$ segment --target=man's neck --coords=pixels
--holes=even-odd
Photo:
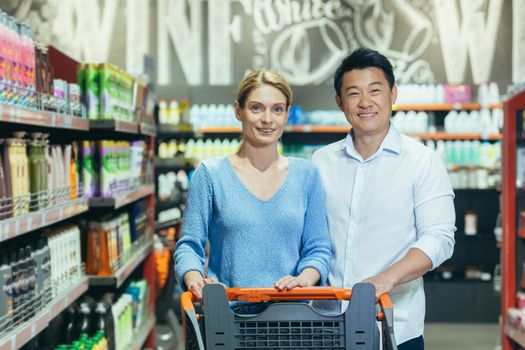
[[[352,130],[353,141],[355,149],[361,156],[364,161],[375,153],[376,153],[384,139],[388,133],[389,127],[380,133],[371,135],[363,134],[356,133],[355,130]]]

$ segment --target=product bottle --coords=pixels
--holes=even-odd
[[[73,306],[69,306],[66,311],[67,318],[67,322],[65,330],[65,342],[70,345],[73,341],[75,337],[75,322],[76,314],[75,309]]]
[[[2,164],[0,164],[2,167],[5,180],[5,199],[2,203],[2,215],[4,219],[12,217],[13,213],[13,204],[12,200],[13,194],[12,189],[11,166],[10,164],[7,140],[3,140],[2,151]]]
[[[91,331],[91,323],[90,321],[91,311],[88,304],[89,303],[83,302],[80,304],[79,313],[78,333],[82,335],[83,334],[89,334]]]
[[[28,244],[25,249],[26,255],[26,274],[27,294],[26,299],[28,303],[27,308],[29,316],[32,317],[35,315],[36,306],[36,302],[35,298],[37,297],[36,291],[36,270],[35,261],[32,255],[32,248],[30,244]],[[46,300],[43,301],[46,302]]]
[[[41,184],[42,178],[41,170],[42,171],[40,151],[40,143],[38,139],[40,137],[40,133],[34,133],[31,135],[33,138],[30,144],[29,155],[28,162],[29,160],[30,188],[30,195],[31,201],[30,208],[33,212],[41,209],[43,209],[39,207],[40,202],[40,195],[42,188]]]
[[[6,207],[6,199],[7,195],[6,186],[6,181],[3,168],[3,166],[2,155],[0,151],[0,220],[4,220],[6,217],[5,211]]]
[[[13,310],[12,287],[12,279],[11,268],[7,254],[8,253],[3,252],[0,258],[0,319],[6,319],[5,325],[0,328],[0,335],[9,325],[10,321],[12,317]]]

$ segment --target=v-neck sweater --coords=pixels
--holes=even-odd
[[[307,266],[316,269],[321,275],[320,284],[324,285],[327,278],[331,256],[331,246],[327,223],[324,191],[318,170],[309,160],[289,157],[288,173],[282,185],[270,199],[262,200],[255,196],[244,184],[235,172],[227,157],[219,157],[201,162],[192,177],[181,237],[176,246],[175,258],[177,275],[183,286],[182,278],[188,272],[194,270],[204,275],[205,247],[209,239],[210,249],[207,277],[214,277],[229,287],[273,287],[274,282],[286,275],[298,276]]]

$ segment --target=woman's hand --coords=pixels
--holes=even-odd
[[[274,287],[280,291],[285,290],[285,289],[289,290],[293,289],[297,287],[309,287],[314,285],[320,280],[320,275],[316,269],[310,268],[305,268],[300,275],[296,276],[296,277],[288,275],[284,276],[274,283]]]
[[[199,271],[190,271],[184,275],[184,281],[188,290],[192,292],[197,301],[202,300],[203,293],[203,289],[206,284],[217,284],[220,282],[215,278],[203,278]]]

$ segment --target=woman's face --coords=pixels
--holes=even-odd
[[[235,104],[236,118],[242,122],[242,127],[243,139],[255,146],[263,146],[276,144],[282,135],[288,119],[289,108],[286,107],[286,96],[278,89],[270,85],[263,85],[252,90],[248,95],[245,101],[243,109],[236,100]]]

